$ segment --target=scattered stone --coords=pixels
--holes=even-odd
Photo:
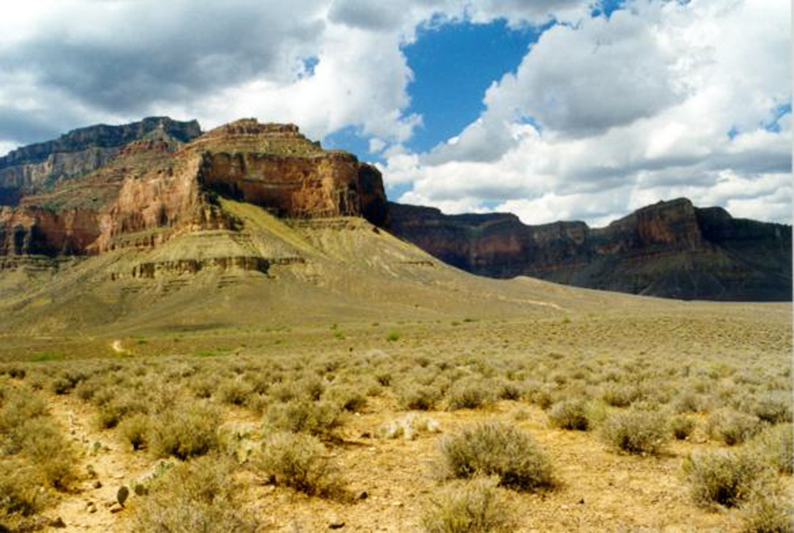
[[[583,499],[582,498],[579,502],[579,504],[585,504],[585,500]]]
[[[330,519],[329,524],[329,526],[328,524],[329,529],[340,529],[344,527],[346,522],[339,517],[335,516]]]
[[[123,507],[125,502],[127,499],[129,495],[129,490],[126,486],[122,486],[118,489],[117,494],[117,500],[119,504]]]
[[[124,508],[121,504],[117,503],[114,503],[110,508],[110,513],[115,514],[121,512]]]
[[[103,486],[100,480],[96,480],[93,484],[93,488],[95,489],[99,489]]]
[[[368,432],[364,432],[361,434],[361,438],[365,438],[366,439],[371,438],[371,434]]]
[[[360,491],[356,494],[356,499],[361,500],[367,499],[368,497],[368,492],[364,490]]]
[[[50,521],[50,527],[55,528],[59,528],[59,529],[67,527],[61,516]]]

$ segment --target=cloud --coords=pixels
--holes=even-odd
[[[8,3],[0,20],[0,153],[17,144],[47,139],[70,129],[98,122],[119,123],[161,113],[181,119],[198,118],[206,129],[243,116],[296,123],[314,139],[348,128],[364,138],[373,153],[381,154],[386,183],[405,192],[403,200],[437,205],[452,211],[510,209],[532,223],[572,217],[593,222],[619,216],[645,203],[685,195],[701,205],[715,204],[770,220],[790,220],[791,112],[780,114],[791,101],[790,6],[778,0],[701,0],[690,2],[631,0],[609,17],[592,17],[590,0],[417,0],[372,2],[361,0],[226,1],[84,0],[40,0]],[[517,70],[494,80],[481,99],[485,111],[450,140],[425,153],[412,153],[404,147],[423,118],[411,111],[412,73],[401,48],[417,39],[418,30],[463,20],[484,23],[504,17],[512,27],[546,25],[544,34],[528,51]]]
[[[607,17],[584,18],[578,24],[558,25],[547,31],[525,56],[518,70],[493,83],[484,97],[485,111],[450,143],[441,144],[426,154],[399,153],[384,164],[388,184],[393,173],[400,183],[413,183],[411,199],[433,205],[469,205],[515,211],[525,222],[540,223],[569,217],[599,224],[650,202],[688,195],[698,205],[718,205],[766,220],[789,221],[791,216],[791,111],[777,117],[790,101],[790,6],[771,0],[707,0],[687,3],[638,0]]]

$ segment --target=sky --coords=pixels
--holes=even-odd
[[[245,116],[265,122],[292,122],[326,147],[346,148],[381,168],[391,200],[437,207],[446,213],[508,211],[530,224],[579,219],[599,227],[644,205],[685,196],[699,206],[722,206],[738,217],[792,223],[791,53],[791,5],[787,0],[188,0],[29,0],[4,4],[0,27],[0,155],[21,145],[53,138],[71,129],[98,123],[120,124],[155,115],[199,120],[205,130]]]

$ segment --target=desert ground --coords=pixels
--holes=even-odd
[[[150,328],[150,332],[46,336],[3,334],[0,370],[0,524],[11,530],[63,528],[70,531],[536,531],[790,531],[792,480],[791,304],[735,304],[668,301],[564,288],[565,300],[537,313],[493,318],[468,308],[465,315],[446,310],[432,318],[375,321],[351,312],[332,321],[279,315],[273,322],[201,329]]]

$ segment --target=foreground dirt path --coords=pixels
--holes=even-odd
[[[129,487],[130,481],[139,478],[150,469],[152,463],[144,457],[130,453],[107,431],[100,431],[93,426],[94,409],[73,396],[48,395],[50,413],[61,425],[65,433],[74,443],[78,451],[79,462],[75,467],[81,479],[75,491],[64,495],[59,505],[49,511],[52,516],[61,518],[66,525],[65,531],[129,531],[129,510],[113,507],[118,489],[123,485]]]

